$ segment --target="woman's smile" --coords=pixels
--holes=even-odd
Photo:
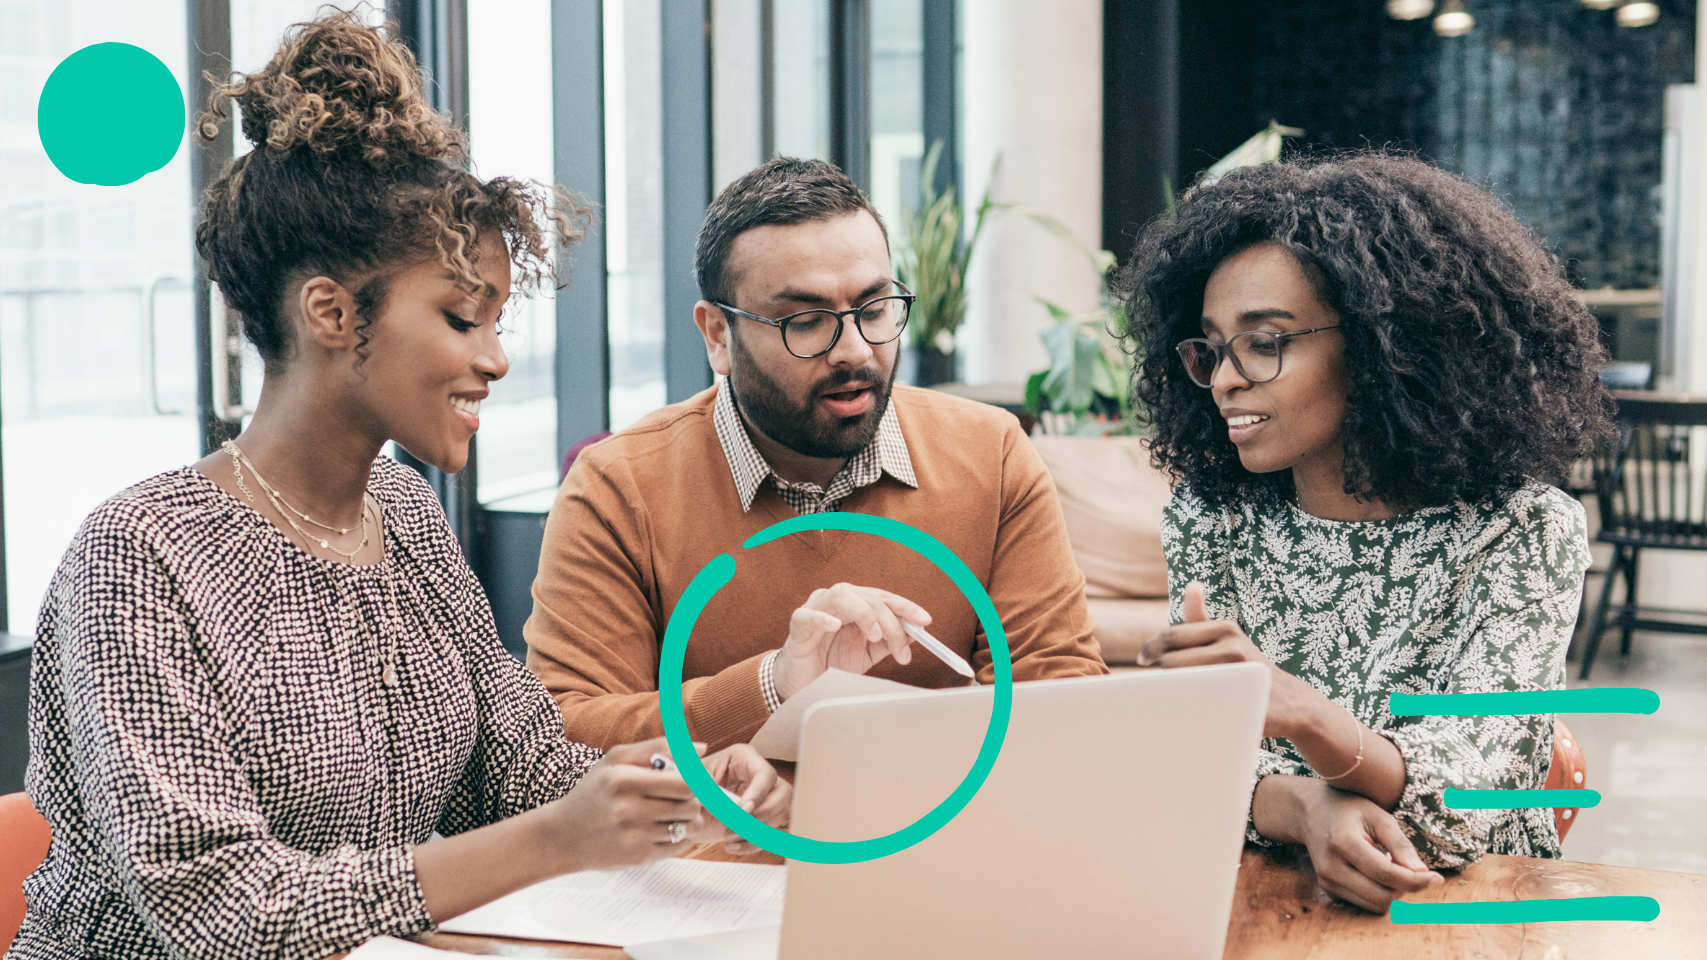
[[[1269,419],[1269,415],[1252,413],[1240,410],[1223,410],[1222,414],[1228,424],[1230,441],[1236,445],[1249,441]]]
[[[479,410],[482,399],[487,395],[487,391],[482,391],[477,394],[471,393],[455,394],[450,397],[450,403],[458,417],[471,434],[478,431],[480,425]]]

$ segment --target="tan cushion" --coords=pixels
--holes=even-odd
[[[1057,488],[1074,557],[1087,580],[1086,594],[1092,597],[1167,597],[1166,566],[1160,538],[1161,512],[1171,493],[1167,478],[1152,467],[1141,437],[1081,437],[1041,435],[1031,438]]]
[[[1134,664],[1141,645],[1169,623],[1168,604],[1167,599],[1120,599],[1087,597],[1088,608],[1095,627],[1093,636],[1098,641],[1105,662],[1109,664]]]

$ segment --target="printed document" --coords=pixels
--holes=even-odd
[[[442,932],[596,944],[624,947],[632,943],[688,937],[780,923],[786,883],[786,866],[706,861],[672,858],[647,866],[612,872],[579,872],[543,881],[441,924]]]

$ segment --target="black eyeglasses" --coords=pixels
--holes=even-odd
[[[1216,370],[1223,358],[1230,357],[1239,375],[1252,384],[1272,381],[1279,376],[1284,345],[1287,340],[1325,330],[1338,329],[1337,325],[1290,332],[1250,331],[1239,334],[1224,342],[1217,342],[1202,338],[1187,339],[1178,344],[1176,348],[1192,381],[1200,387],[1210,388]]]
[[[853,317],[861,336],[871,345],[887,343],[897,338],[905,328],[916,296],[901,282],[893,281],[903,294],[880,297],[846,311],[808,310],[773,320],[718,302],[714,305],[726,312],[780,329],[785,349],[800,359],[811,359],[828,353],[838,342],[843,326],[843,317]]]

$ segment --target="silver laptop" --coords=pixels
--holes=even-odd
[[[1010,727],[999,758],[981,790],[957,817],[928,839],[898,854],[854,865],[790,862],[779,960],[895,960],[960,957],[982,960],[1121,957],[1220,958],[1226,935],[1269,684],[1264,665],[1241,664],[1015,684]],[[791,832],[820,840],[848,841],[883,836],[906,826],[939,804],[970,770],[990,716],[994,690],[989,687],[837,700],[815,705],[804,720]]]

